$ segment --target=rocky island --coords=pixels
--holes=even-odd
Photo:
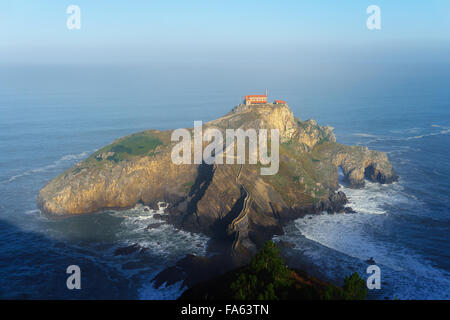
[[[121,138],[95,152],[85,160],[64,172],[51,181],[39,192],[37,203],[42,212],[52,217],[93,213],[110,209],[126,209],[141,203],[155,207],[160,202],[168,203],[166,220],[179,228],[194,232],[201,232],[226,245],[234,255],[250,256],[275,234],[281,234],[284,223],[307,213],[330,212],[340,212],[351,210],[345,207],[347,200],[343,192],[338,191],[338,168],[340,167],[349,185],[355,188],[362,187],[365,179],[381,183],[389,183],[395,181],[397,177],[385,153],[371,150],[361,146],[348,146],[337,143],[331,127],[318,125],[314,120],[303,121],[295,117],[287,104],[268,104],[255,106],[242,104],[236,107],[227,115],[204,124],[204,128],[215,128],[223,131],[227,129],[279,129],[280,136],[279,159],[279,172],[274,175],[261,175],[259,170],[260,164],[174,164],[171,160],[171,151],[174,144],[171,140],[171,131],[148,130]]]

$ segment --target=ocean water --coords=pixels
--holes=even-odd
[[[124,211],[111,211],[59,220],[50,220],[41,215],[36,206],[37,192],[51,179],[106,144],[121,136],[149,128],[161,129],[192,127],[194,120],[208,121],[226,113],[247,93],[269,88],[269,95],[287,100],[294,113],[302,119],[313,118],[319,123],[334,126],[338,143],[363,145],[387,152],[401,180],[391,185],[368,184],[362,189],[354,190],[341,186],[357,213],[309,216],[294,221],[285,228],[285,235],[278,237],[296,244],[291,253],[319,276],[337,282],[355,270],[365,275],[366,259],[373,257],[382,272],[382,290],[371,294],[372,298],[429,299],[450,299],[450,85],[449,68],[405,67],[378,73],[373,79],[352,75],[346,83],[337,83],[333,77],[312,78],[297,73],[271,79],[243,79],[224,69],[220,73],[204,70],[192,76],[172,76],[163,70],[80,67],[1,67],[0,78],[0,298],[93,299],[97,298],[130,299],[174,299],[183,291],[179,284],[155,290],[150,281],[156,273],[188,253],[206,254],[208,245],[208,237],[177,230],[165,223],[146,231],[147,225],[161,222],[153,218],[154,212],[140,206]],[[68,290],[66,268],[73,264],[79,265],[82,272],[82,290]],[[136,243],[146,249],[127,255],[115,255],[115,250]]]

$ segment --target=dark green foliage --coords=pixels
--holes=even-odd
[[[299,271],[290,270],[285,264],[284,260],[281,256],[278,248],[273,241],[268,241],[263,248],[257,255],[253,257],[249,265],[240,270],[235,276],[230,286],[232,298],[239,300],[268,300],[291,299],[301,299],[346,300],[362,300],[366,298],[367,292],[364,280],[356,273],[346,277],[342,288],[313,279]]]
[[[363,300],[366,298],[367,294],[367,290],[365,281],[360,277],[358,273],[354,272],[351,276],[347,276],[344,281],[343,292],[344,290],[344,298],[347,300]]]
[[[341,288],[331,286],[326,289],[322,299],[327,300],[362,300],[366,299],[367,294],[367,290],[365,282],[359,275],[359,274],[355,272],[351,275],[346,277],[344,281],[344,286]]]
[[[160,139],[151,133],[143,132],[126,137],[119,140],[111,145],[104,148],[97,153],[100,154],[106,152],[113,152],[114,154],[106,158],[106,160],[117,162],[124,160],[131,156],[137,156],[147,154],[163,143]]]
[[[287,288],[291,285],[293,281],[290,275],[290,270],[286,267],[277,247],[274,242],[268,241],[263,248],[251,261],[249,266],[239,273],[236,280],[230,285],[235,299],[242,300],[270,300],[287,298],[282,292],[287,292]]]
[[[132,149],[124,146],[125,145],[119,144],[113,146],[110,151],[117,153],[126,153],[130,154],[134,151]],[[142,140],[144,139],[140,139],[138,140]]]
[[[290,269],[286,266],[277,246],[272,241],[268,241],[260,252],[253,257],[249,264],[197,285],[184,292],[180,299],[197,300],[217,300],[231,299],[242,300],[355,300],[365,299],[367,291],[364,280],[356,273],[346,277],[342,288],[310,276],[302,270]]]

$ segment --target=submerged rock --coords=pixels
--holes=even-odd
[[[220,255],[209,257],[205,257],[188,254],[177,262],[174,266],[169,266],[155,276],[152,281],[155,288],[158,288],[164,284],[168,286],[182,281],[182,287],[190,287],[195,284],[209,279],[215,276],[222,274],[227,271],[236,266],[232,260],[228,256]]]
[[[356,212],[353,208],[349,207],[345,207],[344,210],[345,213],[356,213]]]
[[[163,225],[165,223],[151,223],[153,224],[149,224],[145,229],[146,230],[155,229]]]
[[[138,251],[142,249],[142,248],[139,244],[135,243],[132,243],[134,244],[121,248],[119,248],[114,251],[114,255],[116,256],[121,255],[128,255]]]
[[[157,220],[162,220],[162,217],[164,217],[160,214],[155,213],[152,217]]]
[[[288,241],[281,240],[276,243],[279,248],[288,248],[290,249],[295,248],[295,244]]]

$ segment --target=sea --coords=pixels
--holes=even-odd
[[[341,178],[341,190],[345,192],[356,214],[319,214],[298,219],[285,226],[285,235],[274,237],[294,244],[288,255],[319,277],[341,285],[345,276],[355,272],[366,278],[367,259],[372,258],[381,271],[381,289],[368,293],[372,299],[450,299],[450,64],[441,65],[430,62],[418,64],[412,62],[388,63],[342,67],[323,73],[324,65],[289,68],[258,75],[258,71],[223,67],[208,68],[178,67],[176,72],[160,66],[36,65],[5,65],[0,67],[0,299],[176,299],[183,290],[181,283],[155,289],[151,281],[155,275],[187,254],[207,254],[209,237],[182,231],[152,217],[156,213],[164,214],[164,209],[150,210],[142,205],[123,211],[109,211],[60,219],[49,219],[41,214],[36,205],[37,192],[54,177],[87,157],[96,150],[122,136],[144,130],[192,127],[194,120],[209,121],[227,113],[247,94],[269,93],[269,99],[284,99],[299,119],[315,119],[319,124],[332,126],[338,142],[350,145],[361,145],[387,153],[400,180],[392,184],[382,185],[369,182],[362,189],[349,189]],[[81,271],[81,290],[69,290],[66,284],[69,265],[78,265]],[[135,244],[145,248],[129,254],[118,254],[117,250]]]

